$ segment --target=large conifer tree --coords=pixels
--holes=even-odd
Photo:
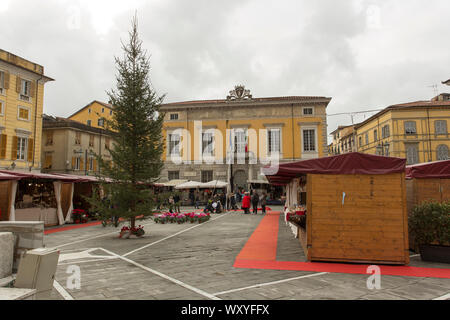
[[[125,55],[121,58],[115,58],[118,73],[116,77],[116,87],[108,93],[113,109],[112,120],[106,121],[106,128],[114,132],[114,141],[110,150],[112,165],[110,165],[98,156],[102,175],[110,181],[103,181],[102,186],[108,201],[101,201],[97,199],[91,202],[103,218],[120,217],[129,220],[131,228],[135,226],[136,216],[152,214],[155,208],[155,202],[149,191],[148,185],[153,183],[158,178],[163,165],[162,160],[162,154],[164,146],[162,133],[163,113],[158,111],[164,97],[159,97],[151,87],[149,78],[150,66],[146,53],[142,48],[142,41],[138,38],[137,20],[135,16],[132,22],[132,29],[129,33],[130,38],[128,44],[121,44]]]

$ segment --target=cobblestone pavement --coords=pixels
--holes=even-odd
[[[367,290],[366,282],[369,275],[270,270],[243,269],[233,268],[234,260],[263,217],[262,215],[245,215],[239,212],[222,214],[214,214],[209,222],[201,224],[156,224],[150,220],[144,221],[146,234],[142,239],[118,239],[118,229],[94,226],[55,233],[44,236],[46,246],[60,248],[61,254],[55,281],[63,288],[58,291],[54,288],[50,299],[191,299],[213,299],[254,300],[265,299],[432,299],[444,297],[450,293],[450,279],[422,278],[391,276],[381,276],[381,290]],[[293,235],[280,216],[277,256],[277,260],[292,261],[305,261],[305,256],[298,240]],[[75,265],[79,267],[81,272],[81,287],[72,289],[68,288],[71,274],[67,272]],[[444,264],[433,264],[424,262],[417,256],[412,256],[411,266],[449,268]],[[185,213],[191,210],[187,207]]]

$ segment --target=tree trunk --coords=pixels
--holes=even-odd
[[[136,217],[131,217],[130,220],[130,227],[133,228],[135,227]]]

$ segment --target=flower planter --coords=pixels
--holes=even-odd
[[[436,262],[446,263],[450,263],[450,246],[430,245],[421,245],[419,246],[420,250],[421,259],[425,261]]]

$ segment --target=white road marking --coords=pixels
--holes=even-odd
[[[211,222],[219,219],[229,214],[224,214],[216,218],[208,220],[208,221],[191,227],[180,231],[174,234],[164,238],[138,248],[127,253],[122,256],[125,257],[136,252],[166,240],[188,231],[195,228],[199,227],[209,222]]]
[[[450,293],[447,294],[433,299],[434,300],[450,300]]]
[[[68,293],[56,280],[54,280],[53,285],[53,286],[58,292],[65,300],[74,300],[73,296]]]
[[[76,261],[72,262],[58,263],[58,266],[71,265],[76,265],[89,262],[99,262],[116,259],[118,258],[113,256],[111,257],[100,259],[88,260]]]
[[[412,257],[420,256],[420,254],[414,254],[412,255],[409,256]]]
[[[91,252],[99,249],[95,248],[91,248],[89,249],[76,252],[60,254],[58,262],[62,262],[72,260],[84,259],[89,258],[87,259],[96,258],[100,259],[105,258],[111,258],[111,256],[97,255],[92,255]]]
[[[221,300],[221,299],[202,290],[194,287],[183,282],[166,275],[155,270],[147,267],[134,261],[103,248],[98,248],[100,249],[107,253],[111,255],[113,255],[122,260],[132,264],[142,269],[152,273],[163,278],[183,287],[196,293],[213,300]]]
[[[230,293],[249,289],[266,286],[282,283],[295,280],[312,277],[323,275],[327,274],[327,272],[320,272],[322,273],[317,273],[291,278],[276,281],[259,284],[254,285],[235,289],[219,292],[212,294],[216,296]]]

